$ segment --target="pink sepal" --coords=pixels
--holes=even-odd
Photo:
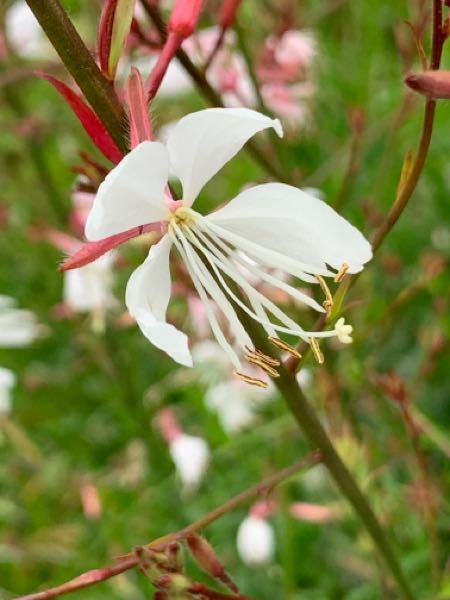
[[[90,107],[69,87],[65,83],[49,74],[36,70],[35,74],[45,79],[54,86],[57,91],[64,97],[83,126],[86,132],[94,143],[104,155],[107,158],[116,164],[120,162],[123,157],[123,154],[110,135],[101,121]]]

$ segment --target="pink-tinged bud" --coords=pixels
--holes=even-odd
[[[290,514],[296,519],[312,523],[322,524],[334,521],[338,518],[339,514],[337,510],[334,508],[322,505],[302,502],[295,502],[289,508]]]
[[[127,102],[129,110],[130,144],[131,149],[135,148],[138,144],[144,141],[153,139],[153,136],[143,80],[138,70],[133,67],[127,83],[126,94]]]
[[[450,99],[450,71],[433,70],[429,70],[424,72],[410,73],[406,76],[404,81],[410,88],[419,93],[433,99]]]
[[[100,499],[97,487],[91,484],[86,484],[81,486],[80,493],[80,497],[84,513],[87,519],[96,520],[100,518],[102,510],[101,506]]]
[[[222,29],[227,29],[234,23],[238,9],[240,5],[242,0],[223,0],[220,12],[219,23]]]
[[[167,442],[170,443],[176,440],[182,433],[181,429],[177,421],[175,414],[171,408],[166,408],[158,412],[156,420],[162,435]]]
[[[176,3],[169,20],[168,27],[169,32],[174,33],[184,39],[190,36],[194,31],[198,22],[202,6],[203,0],[176,0]]]
[[[99,25],[98,38],[98,47],[99,61],[102,72],[110,79],[114,80],[115,75],[118,62],[125,44],[125,42],[130,31],[133,18],[134,10],[135,0],[105,0],[102,11]]]
[[[226,572],[225,569],[219,560],[212,547],[204,538],[196,534],[191,534],[186,540],[190,551],[192,555],[196,560],[200,567],[209,575],[222,583],[235,593],[239,593],[238,586],[234,583]]]
[[[112,33],[114,21],[114,16],[117,3],[117,0],[106,0],[103,5],[99,23],[99,26],[97,40],[97,47],[99,64],[102,71],[107,77],[110,77],[109,68],[109,58],[110,54]]]

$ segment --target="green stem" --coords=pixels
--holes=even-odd
[[[303,394],[293,374],[282,364],[279,370],[280,376],[274,381],[292,415],[312,446],[318,448],[321,454],[323,462],[341,491],[353,508],[364,524],[387,567],[392,577],[396,582],[403,598],[410,600],[414,599],[414,595],[386,536],[367,499],[336,451],[329,437],[313,409]],[[258,325],[240,311],[239,317],[258,348],[269,355],[273,353],[273,348],[264,337]]]
[[[26,0],[31,9],[66,67],[76,82],[93,109],[100,117],[113,138],[120,148],[124,151],[128,151],[128,145],[125,133],[125,113],[113,89],[112,85],[103,75],[73,25],[64,9],[58,0]]]

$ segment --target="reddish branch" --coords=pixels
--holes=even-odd
[[[189,525],[175,533],[160,538],[150,543],[148,547],[154,549],[164,548],[170,543],[183,540],[239,506],[247,502],[257,495],[270,494],[274,487],[300,471],[311,467],[321,461],[321,457],[319,451],[313,451],[301,460],[281,470],[257,484],[249,488]],[[139,559],[134,553],[122,558],[116,565],[88,571],[73,579],[58,586],[39,592],[20,597],[16,600],[47,600],[82,589],[109,579],[134,568],[139,564]]]

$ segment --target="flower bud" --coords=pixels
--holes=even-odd
[[[189,37],[194,31],[197,24],[202,6],[202,0],[177,0],[169,20],[168,27],[169,32],[175,33],[183,39]]]
[[[229,577],[211,545],[202,537],[196,534],[194,534],[187,537],[187,544],[192,555],[196,560],[201,568],[210,576],[220,581],[232,591],[238,594],[238,589],[235,583]]]
[[[181,433],[177,438],[170,443],[170,452],[183,487],[184,491],[189,493],[195,491],[199,485],[207,469],[210,455],[209,448],[205,440],[199,437],[192,436]]]
[[[429,71],[414,73],[416,72],[410,73],[405,77],[405,83],[413,90],[429,98],[440,99],[450,99],[450,71],[432,70],[427,70]]]
[[[242,0],[223,0],[220,12],[219,21],[220,26],[224,29],[228,29],[233,23],[235,19],[237,11],[240,5]]]
[[[242,560],[249,566],[258,566],[266,564],[271,561],[274,553],[275,540],[273,530],[270,524],[264,519],[257,516],[250,515],[243,520],[238,530],[237,539],[237,550]]]
[[[113,80],[115,76],[117,65],[131,27],[133,16],[135,0],[106,0],[103,7],[100,19],[98,34],[98,51],[100,67],[103,73],[109,78]]]

